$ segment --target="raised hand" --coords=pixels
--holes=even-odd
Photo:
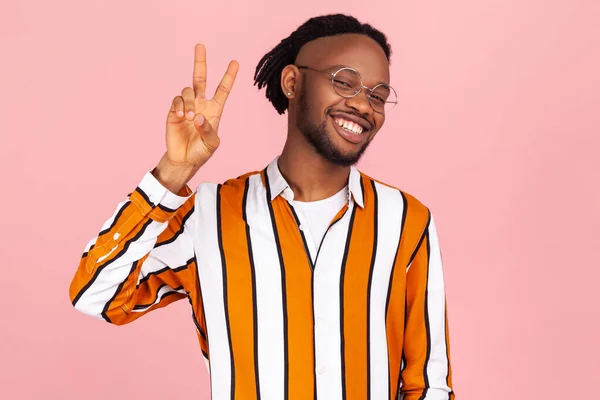
[[[173,165],[196,169],[203,165],[212,155],[219,145],[218,128],[227,98],[232,88],[240,65],[235,61],[231,61],[212,99],[207,99],[205,95],[207,70],[206,59],[206,50],[203,44],[196,44],[195,49],[195,55],[193,75],[193,87],[187,87],[182,90],[181,95],[174,98],[167,118],[166,129],[167,160]]]

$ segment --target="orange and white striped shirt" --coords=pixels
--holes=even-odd
[[[304,234],[304,216],[292,207],[293,193],[281,174],[275,159],[265,170],[247,174],[222,184],[202,183],[193,195],[189,189],[177,196],[166,189],[149,172],[104,225],[101,232],[88,243],[70,288],[71,301],[77,310],[117,325],[129,323],[146,313],[187,297],[201,347],[210,372],[212,398],[216,400],[262,399],[377,400],[385,399],[428,400],[453,399],[444,282],[440,249],[435,224],[429,209],[410,195],[372,179],[351,167],[348,186],[348,201],[332,221],[318,249]]]

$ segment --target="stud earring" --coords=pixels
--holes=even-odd
[[[286,94],[289,96],[292,94],[289,92]]]

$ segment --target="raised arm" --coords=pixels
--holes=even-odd
[[[100,233],[88,243],[70,287],[70,297],[74,307],[82,312],[115,324],[127,323],[152,310],[164,306],[199,290],[193,241],[195,197],[187,184],[200,168],[213,155],[219,144],[218,129],[225,103],[234,83],[239,66],[236,61],[231,62],[213,98],[208,100],[205,96],[206,72],[206,48],[200,44],[195,46],[193,81],[193,87],[185,87],[180,95],[173,99],[166,121],[166,152],[155,169],[147,173],[134,191],[119,205],[111,218],[106,221]]]
[[[197,293],[199,289],[194,278],[195,266],[195,256],[192,243],[190,227],[193,223],[195,196],[188,193],[187,188],[179,195],[175,195],[162,186],[152,174],[148,173],[139,185],[125,201],[119,204],[113,216],[105,222],[101,232],[88,243],[70,287],[70,298],[75,308],[84,313],[114,324],[125,324],[154,309],[159,308],[184,297],[190,292]]]

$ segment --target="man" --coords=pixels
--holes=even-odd
[[[262,171],[252,172],[221,184],[203,183],[193,192],[186,184],[214,153],[219,144],[218,130],[223,108],[238,71],[238,64],[232,60],[212,100],[205,98],[206,55],[204,46],[196,45],[193,84],[174,99],[167,118],[166,137],[167,151],[160,162],[117,209],[86,249],[69,291],[75,309],[117,325],[129,323],[149,312],[186,297],[190,303],[201,348],[210,370],[212,399],[397,399],[453,399],[441,253],[431,211],[409,194],[369,178],[353,166],[382,127],[387,113],[395,104],[396,94],[389,84],[390,47],[383,33],[344,14],[311,18],[261,59],[254,79],[280,114],[288,111],[288,137],[282,153]]]

